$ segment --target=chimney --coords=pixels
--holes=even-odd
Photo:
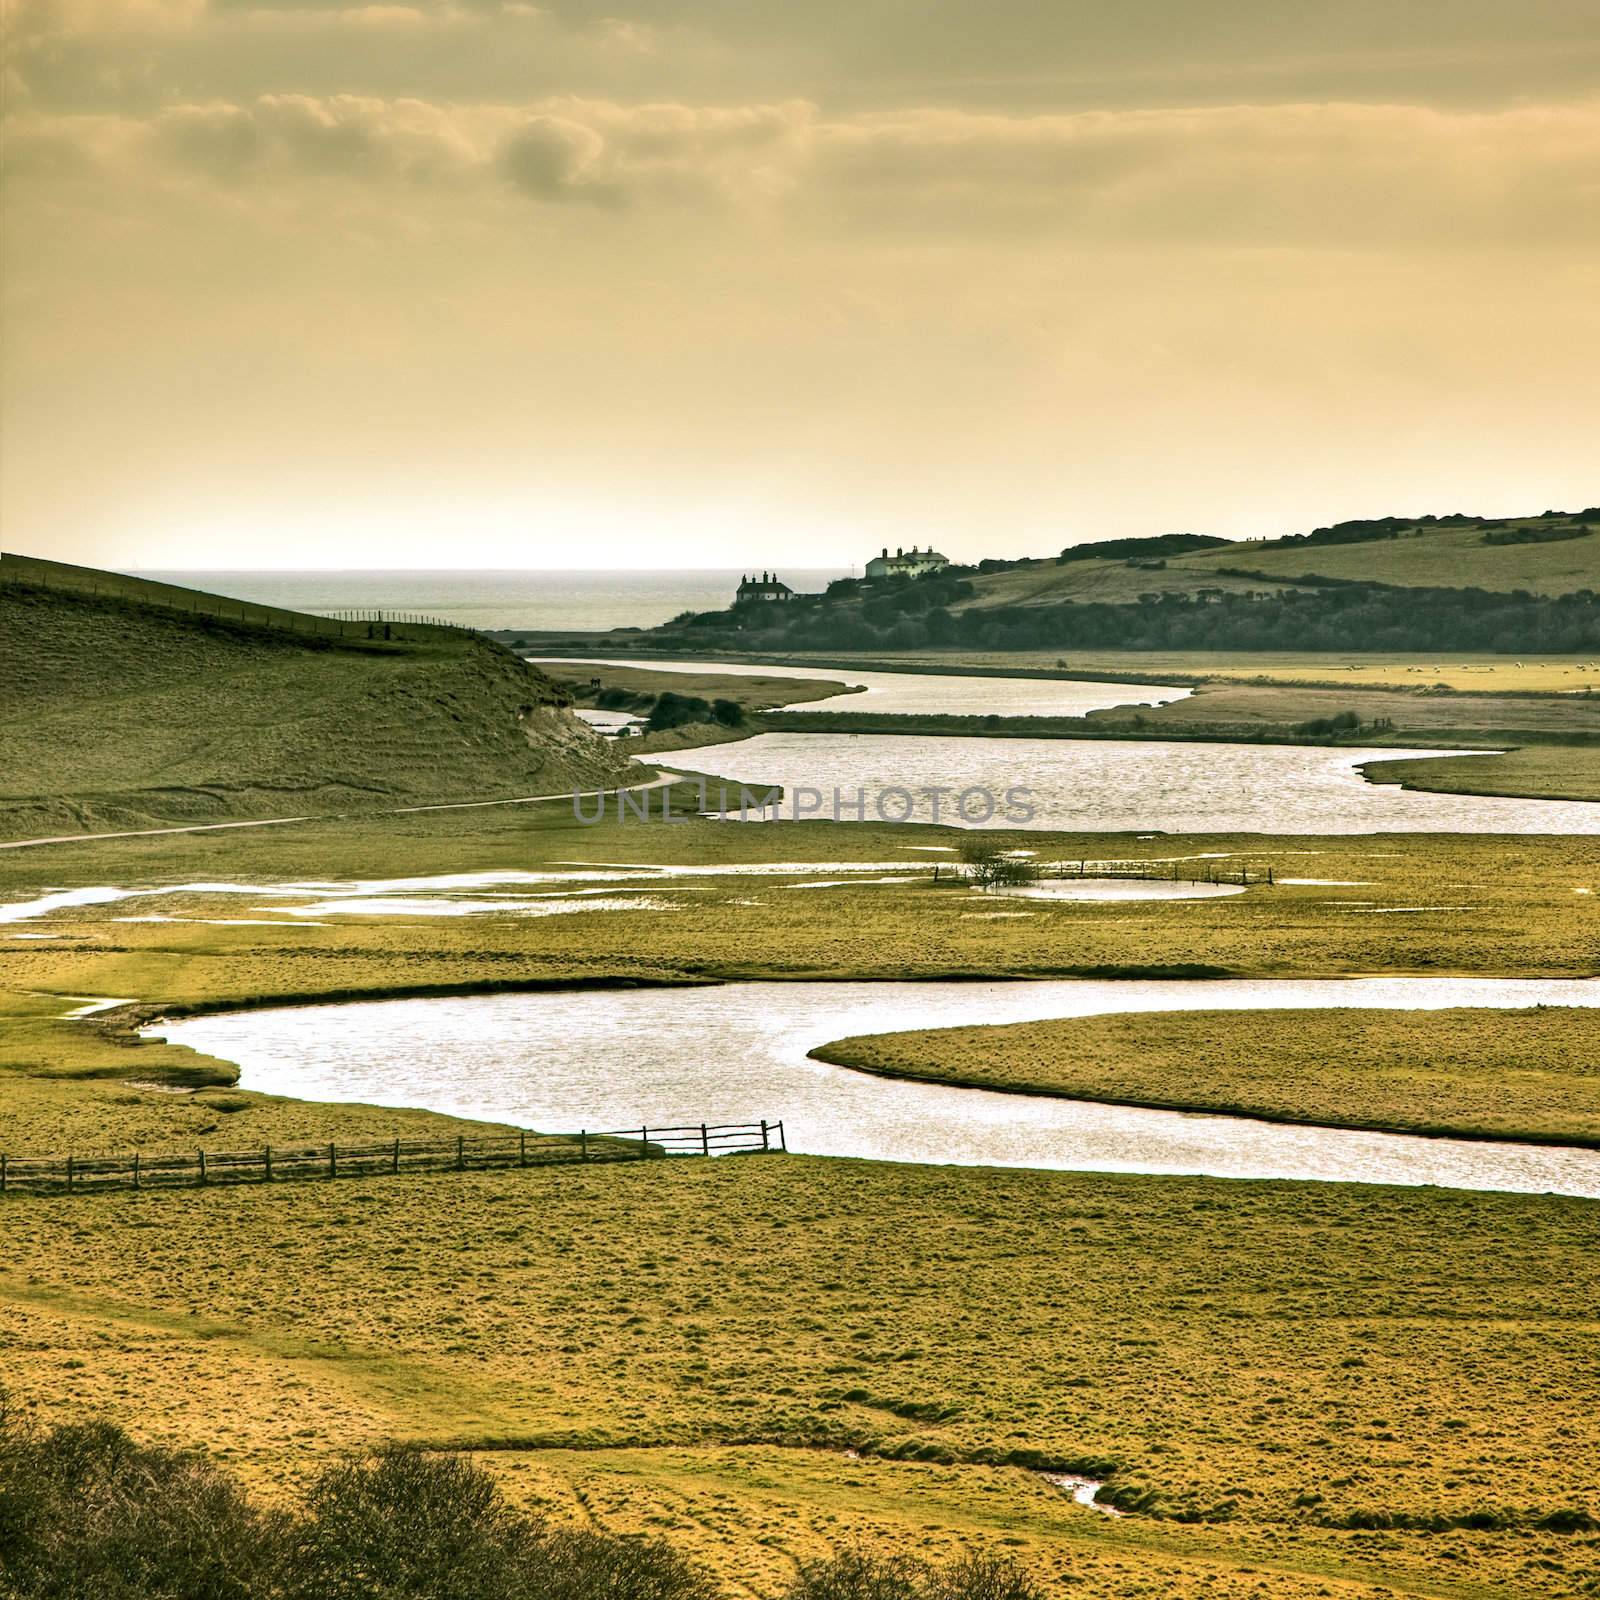
[[[888,555],[887,547],[882,547],[881,555],[883,559],[887,559]]]
[[[902,547],[897,547],[896,553],[896,557],[899,558],[903,556],[904,552]]]

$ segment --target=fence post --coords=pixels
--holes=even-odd
[[[769,1143],[769,1126],[767,1121],[764,1117],[760,1123],[762,1146],[763,1151],[767,1151],[770,1148]]]
[[[780,1141],[780,1147],[783,1153],[787,1153],[787,1148],[783,1122],[780,1120],[777,1124],[777,1129]]]
[[[586,1129],[580,1132],[580,1160],[586,1163],[589,1158],[588,1152],[587,1133]]]
[[[526,1148],[526,1130],[519,1130],[519,1166],[525,1167],[527,1163]]]
[[[464,1158],[464,1136],[458,1136],[457,1143],[457,1170],[464,1170],[465,1165]]]
[[[269,1183],[273,1181],[272,1162],[270,1144],[264,1147],[264,1177],[263,1181]]]
[[[329,1170],[329,1177],[334,1179],[337,1175],[337,1169],[336,1146],[331,1140],[328,1148]]]
[[[648,1149],[648,1131],[647,1127],[641,1127],[641,1159],[647,1159],[649,1154]]]
[[[198,1153],[198,1182],[202,1185],[206,1184],[207,1180],[207,1173],[205,1152],[202,1148]]]
[[[0,1154],[0,1193],[6,1192],[7,1184],[7,1158],[2,1154]]]
[[[141,1187],[140,1153],[137,1149],[134,1153],[132,1166],[133,1186],[138,1191]],[[0,1162],[0,1170],[3,1170],[3,1162]],[[1,1188],[4,1183],[0,1183]]]
[[[398,1175],[400,1168],[400,1139],[396,1137],[393,1144],[391,1163],[391,1172]]]
[[[72,1191],[74,1175],[74,1162],[73,1158],[70,1154],[66,1159],[66,1185],[68,1192]]]
[[[702,1155],[709,1157],[709,1145],[707,1125],[702,1122],[700,1129],[702,1144]]]

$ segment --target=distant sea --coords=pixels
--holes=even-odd
[[[523,629],[590,631],[659,625],[683,611],[721,609],[730,603],[743,573],[738,569],[595,571],[405,571],[144,571],[138,575],[242,599],[316,613],[376,609],[422,613],[485,630]],[[821,591],[832,578],[849,575],[841,569],[780,569],[778,576],[799,592]]]

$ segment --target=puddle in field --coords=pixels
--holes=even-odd
[[[1070,1494],[1075,1503],[1113,1517],[1119,1517],[1125,1514],[1117,1507],[1099,1502],[1096,1498],[1098,1491],[1105,1485],[1103,1481],[1077,1475],[1064,1473],[1040,1472],[1039,1477],[1056,1488]]]
[[[1023,885],[995,888],[984,892],[1008,897],[1073,901],[1193,900],[1243,894],[1245,886],[1159,879],[1148,880],[1087,877],[1045,880]]]

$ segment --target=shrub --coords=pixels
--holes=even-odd
[[[665,691],[658,696],[647,720],[647,727],[654,732],[694,723],[702,723],[711,720],[712,710],[710,703],[699,697],[681,695],[672,691]]]
[[[949,1563],[933,1566],[901,1557],[879,1558],[851,1551],[802,1569],[785,1600],[1042,1600],[1042,1592],[1012,1559],[971,1552]]]
[[[135,1444],[122,1430],[105,1422],[65,1425],[40,1433],[0,1410],[0,1592],[26,1600],[244,1600],[270,1593],[283,1519],[253,1511],[236,1484],[219,1469],[198,1455]]]
[[[1304,735],[1321,736],[1354,731],[1361,726],[1359,714],[1352,710],[1347,710],[1333,716],[1312,719],[1297,725],[1293,731]]]
[[[354,1461],[331,1466],[310,1488],[306,1515],[297,1525],[283,1585],[287,1600],[375,1600],[412,1595],[421,1600],[496,1600],[529,1592],[517,1583],[518,1571],[535,1545],[533,1526],[510,1513],[491,1477],[465,1460],[396,1447],[366,1462]]]
[[[1037,867],[1031,858],[1009,854],[992,838],[976,836],[963,841],[960,853],[968,881],[981,889],[996,887],[1015,887],[1035,881],[1038,875]]]

